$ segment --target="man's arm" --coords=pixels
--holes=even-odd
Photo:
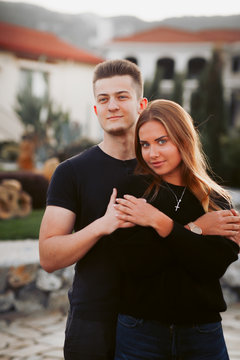
[[[96,243],[102,236],[110,234],[119,227],[128,227],[133,225],[117,219],[113,204],[115,203],[116,195],[116,189],[114,189],[106,212],[104,216],[96,220],[84,228],[72,234],[76,215],[71,211],[61,207],[55,206],[48,206],[45,211],[40,228],[39,243],[40,262],[43,269],[49,272],[72,265],[84,256]]]
[[[240,218],[238,213],[233,209],[229,210],[221,210],[209,212],[203,215],[194,221],[194,223],[201,228],[204,235],[218,235],[226,237],[232,239],[234,242],[233,237],[240,231]]]

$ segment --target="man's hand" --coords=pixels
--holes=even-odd
[[[103,227],[103,234],[105,235],[110,234],[114,231],[119,228],[125,228],[134,226],[134,224],[133,224],[127,220],[119,218],[117,215],[117,212],[115,208],[116,198],[117,194],[117,190],[114,188],[105,214],[101,219],[100,217],[101,224]]]
[[[202,229],[204,235],[218,235],[226,237],[231,238],[237,235],[240,230],[240,217],[238,213],[234,210],[222,210],[209,212],[200,217],[193,222]]]

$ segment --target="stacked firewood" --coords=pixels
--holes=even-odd
[[[23,217],[27,215],[31,212],[32,208],[32,200],[30,195],[26,192],[22,190],[22,185],[18,180],[12,179],[4,179],[0,184],[0,219],[8,219],[16,217]]]

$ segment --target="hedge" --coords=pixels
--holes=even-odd
[[[14,179],[19,181],[22,185],[22,189],[30,195],[32,199],[32,205],[33,209],[40,209],[46,207],[46,198],[48,186],[49,182],[43,175],[31,172],[32,171],[0,171],[0,184],[3,179]]]

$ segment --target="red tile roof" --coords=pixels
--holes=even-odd
[[[240,30],[238,29],[213,29],[211,30],[203,30],[198,32],[199,36],[200,36],[206,40],[213,42],[222,42],[226,43],[231,42],[240,42]]]
[[[64,60],[70,60],[90,64],[97,64],[103,61],[103,59],[69,44],[63,41],[53,34],[47,32],[39,31],[24,27],[13,25],[8,23],[0,22],[0,49],[1,49],[13,52],[20,57],[37,59],[42,56],[46,58],[47,61]]]
[[[171,42],[193,42],[200,41],[200,40],[194,33],[187,31],[166,27],[158,27],[152,29],[143,31],[126,37],[115,38],[114,41],[117,42]]]
[[[126,37],[121,37],[113,39],[113,42],[146,42],[153,43],[151,42],[168,43],[181,43],[192,42],[190,43],[199,42],[229,42],[240,41],[240,30],[236,29],[231,30],[227,29],[208,30],[198,31],[198,32],[182,30],[168,27],[158,27],[148,30],[142,31]]]

